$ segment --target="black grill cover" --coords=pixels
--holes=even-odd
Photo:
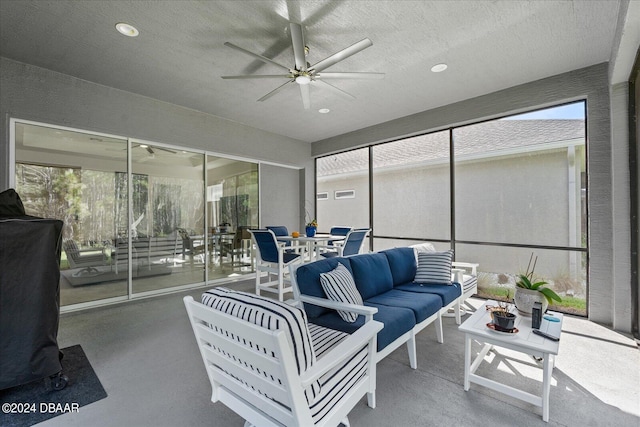
[[[60,354],[57,339],[60,305],[59,293],[61,237],[63,222],[59,220],[23,216],[0,216],[0,390],[51,376],[61,371]],[[5,206],[2,212],[13,212],[18,206]]]

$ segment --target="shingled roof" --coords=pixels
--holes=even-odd
[[[569,145],[576,140],[585,140],[585,120],[561,120],[557,119],[537,120],[506,120],[502,119],[455,128],[454,133],[455,154],[458,158],[516,149],[541,148],[545,145],[552,145],[556,147],[565,143]],[[448,161],[449,153],[449,131],[444,131],[418,136],[375,146],[374,153],[374,167],[387,167],[443,161]],[[368,150],[365,148],[319,158],[317,164],[318,177],[366,171],[368,167]]]

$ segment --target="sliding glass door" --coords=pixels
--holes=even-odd
[[[127,296],[127,267],[116,269],[115,246],[117,237],[126,227],[126,210],[119,212],[120,200],[128,200],[128,186],[118,185],[118,177],[127,171],[127,140],[113,137],[59,129],[30,124],[15,123],[15,187],[22,200],[28,215],[59,219],[64,221],[60,285],[62,306]],[[129,254],[121,254],[126,261]],[[35,263],[39,260],[23,260]]]
[[[123,239],[118,242],[126,248],[131,247],[133,256],[131,262],[134,294],[160,290],[205,281],[206,253],[206,236],[205,232],[203,154],[152,144],[147,142],[131,141],[132,195],[130,241]]]
[[[178,147],[15,120],[14,124],[15,170],[15,187],[22,200],[28,215],[59,219],[64,222],[60,287],[62,306],[83,307],[106,301],[110,302],[239,277],[253,272],[253,257],[248,229],[259,225],[258,163],[214,156]]]
[[[254,271],[254,256],[251,246],[251,236],[248,230],[252,228],[258,228],[259,220],[258,165],[255,163],[212,156],[207,156],[207,199],[209,251],[209,280],[236,277],[242,274],[246,274]]]

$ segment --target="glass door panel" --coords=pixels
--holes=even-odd
[[[132,196],[130,218],[130,227],[132,255],[132,278],[134,294],[160,290],[187,284],[205,282],[206,240],[204,213],[204,188],[203,167],[204,155],[186,151],[138,142],[131,142]],[[126,182],[126,175],[119,178]]]
[[[120,200],[127,199],[127,188],[119,186],[117,176],[127,170],[127,140],[118,138],[24,123],[16,123],[15,134],[16,172],[15,187],[22,200],[28,215],[58,219],[64,221],[60,287],[61,306],[72,305],[127,295],[127,252],[120,252],[121,263],[117,260],[115,246],[119,231],[118,207]]]
[[[258,228],[259,218],[258,164],[213,156],[207,156],[207,211],[209,228],[208,232],[209,246],[208,280],[213,280],[247,274],[254,271],[254,258],[251,245],[251,235],[247,230],[251,228]]]

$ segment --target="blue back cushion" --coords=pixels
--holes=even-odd
[[[288,236],[288,230],[286,226],[266,226],[266,229],[273,231],[276,236]]]
[[[343,256],[354,255],[358,253],[360,249],[365,236],[369,230],[360,230],[358,231],[354,231],[350,232],[344,245]]]
[[[380,251],[385,254],[389,263],[393,280],[393,286],[397,286],[403,284],[413,282],[417,267],[414,249],[409,247],[401,247]]]
[[[335,226],[330,229],[330,234],[336,236],[345,236],[353,229],[350,227]]]
[[[300,293],[307,295],[322,298],[328,298],[322,287],[320,279],[320,274],[329,272],[335,269],[338,263],[341,263],[352,273],[349,259],[336,257],[317,261],[300,266],[296,271],[296,279]],[[325,313],[333,310],[309,304],[303,304],[309,318],[318,317]]]
[[[278,262],[278,251],[277,244],[275,240],[273,235],[266,230],[251,230],[253,234],[256,243],[259,249],[262,260],[268,262]]]
[[[381,253],[375,253],[371,254],[362,254],[349,257],[354,278],[359,292],[364,300],[392,289],[393,287],[393,281],[389,264],[386,256]]]
[[[266,226],[266,229],[273,231],[276,237],[281,236],[288,236],[289,234],[288,230],[286,226]],[[286,241],[284,246],[291,246],[291,241]]]

